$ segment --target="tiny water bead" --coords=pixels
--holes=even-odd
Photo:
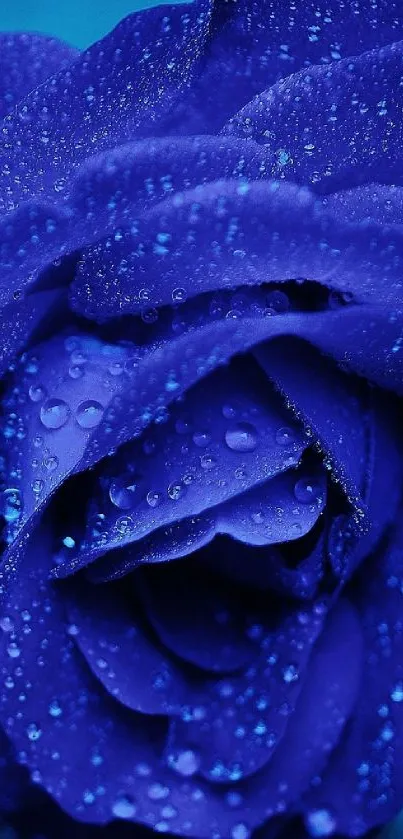
[[[41,406],[40,413],[40,419],[45,428],[49,430],[57,430],[63,427],[68,421],[70,413],[70,408],[64,400],[56,398],[50,398]]]
[[[251,452],[256,448],[258,440],[258,435],[255,426],[247,422],[239,422],[227,429],[225,433],[225,441],[228,447],[233,451],[243,453]]]
[[[10,524],[15,523],[20,518],[22,511],[22,498],[21,491],[17,488],[6,488],[3,493],[1,513],[6,521]]]
[[[81,402],[77,408],[75,417],[79,426],[84,429],[91,429],[96,427],[100,422],[103,416],[104,408],[100,403],[94,400],[86,400]]]

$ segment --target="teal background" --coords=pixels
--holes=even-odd
[[[56,36],[80,48],[84,48],[100,38],[116,25],[119,20],[131,12],[157,5],[172,0],[63,0],[13,0],[0,0],[0,30],[13,31],[24,30],[40,32]],[[403,839],[403,815],[390,827],[382,833],[381,839]],[[186,2],[186,0],[176,0],[176,2]]]
[[[57,36],[78,47],[84,48],[100,38],[113,27],[121,18],[138,9],[150,7],[157,4],[156,0],[0,0],[0,30],[6,31],[24,30],[36,31]],[[176,0],[177,3],[185,0]]]

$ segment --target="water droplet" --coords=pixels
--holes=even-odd
[[[178,434],[184,435],[190,432],[191,428],[191,422],[190,418],[186,416],[182,416],[177,419],[175,423],[175,429]]]
[[[194,433],[192,437],[194,443],[197,447],[202,448],[206,447],[209,443],[211,439],[211,435],[208,431],[200,430]]]
[[[169,788],[157,782],[150,785],[148,789],[148,796],[151,800],[155,801],[165,799],[169,794]]]
[[[109,372],[112,376],[116,377],[122,375],[122,374],[124,370],[124,366],[122,362],[120,361],[114,361],[109,367]]]
[[[32,482],[31,486],[32,490],[33,491],[35,495],[40,495],[43,490],[44,486],[44,481],[40,479],[36,479]]]
[[[32,385],[29,389],[29,397],[32,402],[38,402],[42,400],[46,396],[46,392],[45,388],[41,385]]]
[[[40,413],[40,418],[43,425],[50,430],[57,430],[64,426],[69,418],[70,412],[69,407],[65,401],[57,398],[50,398],[41,406]]]
[[[62,714],[62,709],[58,701],[56,699],[51,701],[49,705],[49,715],[53,718],[57,718],[61,716]]]
[[[117,818],[126,819],[130,819],[135,815],[136,811],[136,807],[132,799],[127,795],[120,795],[112,805],[112,811],[113,815]]]
[[[123,516],[116,520],[116,528],[121,535],[128,535],[131,531],[133,523],[132,519],[128,516]]]
[[[2,510],[2,514],[5,520],[9,523],[15,523],[19,518],[22,511],[22,498],[20,490],[16,488],[8,488],[3,491]]]
[[[74,349],[71,353],[70,359],[72,366],[80,366],[84,365],[87,361],[87,356],[82,352],[78,349]]]
[[[182,483],[178,482],[174,482],[169,485],[167,491],[168,495],[171,499],[176,501],[180,499],[184,495],[186,491],[186,487]]]
[[[17,642],[11,642],[7,647],[7,654],[8,654],[10,658],[15,659],[19,657],[21,653],[21,650],[16,643]]]
[[[229,404],[225,404],[222,409],[222,412],[223,416],[227,419],[233,419],[236,415],[237,411],[235,406]]]
[[[40,729],[36,723],[31,723],[27,726],[26,731],[27,735],[30,741],[34,742],[36,741],[41,737],[42,733],[41,729]]]
[[[334,818],[327,809],[318,809],[308,813],[306,821],[308,831],[312,837],[327,837],[332,835],[336,828],[336,823]]]
[[[54,471],[57,467],[59,463],[58,458],[55,456],[49,456],[44,459],[43,464],[45,468],[49,471]]]
[[[245,823],[238,823],[233,826],[231,830],[231,839],[249,839],[251,832]]]
[[[175,288],[172,292],[172,301],[175,303],[181,303],[185,301],[186,299],[186,293],[185,289],[181,288]]]
[[[288,296],[283,292],[279,290],[273,290],[267,294],[266,299],[266,303],[267,307],[277,313],[282,313],[287,312],[290,306],[290,302]]]
[[[76,419],[81,428],[86,429],[91,429],[97,426],[101,421],[104,410],[103,406],[98,402],[94,400],[86,400],[81,402],[76,411]]]
[[[290,664],[283,669],[283,680],[288,684],[292,683],[298,680],[299,676],[297,668],[294,664]]]
[[[147,494],[146,498],[147,502],[150,507],[154,508],[160,505],[163,499],[163,494],[157,491],[149,491]]]
[[[193,775],[198,771],[200,764],[200,757],[192,750],[191,749],[179,751],[177,754],[169,755],[168,760],[169,766],[175,770],[179,774],[185,777],[189,777]]]
[[[295,484],[294,489],[294,493],[296,500],[302,504],[316,503],[320,494],[320,487],[315,481],[309,478],[301,478]]]
[[[295,439],[295,435],[293,429],[288,427],[281,427],[276,434],[276,441],[278,445],[288,446],[293,443]]]
[[[154,324],[158,319],[159,315],[157,309],[153,308],[152,308],[145,310],[141,313],[141,317],[144,323],[149,324]]]
[[[69,367],[69,376],[73,379],[77,379],[81,378],[84,374],[84,370],[82,366],[74,365],[73,365]]]
[[[215,457],[211,455],[207,454],[205,454],[200,457],[200,463],[202,468],[206,471],[208,471],[212,469],[217,465],[217,461]]]
[[[130,509],[134,503],[134,497],[137,487],[137,483],[131,476],[126,479],[122,478],[118,478],[112,481],[109,488],[109,496],[112,503],[120,509],[125,510]]]
[[[396,703],[400,703],[403,702],[403,682],[399,682],[395,687],[391,693],[391,697],[392,701]]]
[[[256,448],[257,442],[257,432],[255,427],[251,423],[241,422],[227,429],[225,436],[225,441],[227,445],[232,451],[239,452],[251,452]]]

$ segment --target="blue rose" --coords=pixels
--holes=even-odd
[[[265,837],[360,835],[389,821],[403,805],[403,573],[401,397],[403,329],[402,45],[403,8],[399,2],[271,2],[195,0],[193,4],[162,6],[129,16],[109,35],[82,54],[40,36],[4,36],[1,45],[0,264],[2,412],[1,429],[2,532],[0,725],[11,753],[1,764],[25,775],[73,819],[73,832],[111,823],[114,837],[125,822],[195,839],[246,839],[261,826]]]

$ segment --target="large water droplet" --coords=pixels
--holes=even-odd
[[[2,514],[5,520],[9,523],[15,523],[19,518],[22,511],[22,498],[20,490],[16,488],[8,488],[3,491],[2,508]]]
[[[154,508],[158,506],[162,503],[163,497],[162,493],[161,493],[157,491],[152,491],[152,490],[147,493],[147,494],[146,498],[147,502],[150,507]]]
[[[135,815],[136,811],[136,806],[133,800],[127,795],[120,795],[112,805],[112,811],[113,815],[117,818],[126,819],[130,819]]]
[[[276,441],[278,445],[287,446],[293,443],[295,439],[295,435],[293,429],[285,426],[280,428],[279,428],[276,434]]]
[[[135,493],[137,488],[137,484],[135,479],[127,476],[127,479],[119,478],[112,481],[109,488],[109,496],[112,503],[120,509],[125,510],[129,509],[133,506]]]
[[[169,485],[167,490],[169,498],[176,501],[180,499],[186,492],[186,487],[182,484],[184,483],[176,482]]]
[[[314,503],[318,500],[320,493],[320,486],[313,480],[309,478],[301,478],[296,483],[294,487],[294,493],[296,500],[302,504]]]
[[[76,411],[76,419],[81,428],[86,429],[91,429],[97,426],[101,420],[104,410],[103,406],[98,402],[94,400],[86,400],[80,403]]]
[[[43,425],[50,430],[57,430],[64,426],[69,418],[70,412],[69,407],[65,401],[57,398],[50,398],[41,406],[40,413],[40,418]]]
[[[251,452],[256,448],[257,442],[257,432],[255,426],[247,422],[240,422],[228,428],[225,434],[225,441],[227,445],[232,451],[241,452]]]
[[[288,296],[283,292],[279,290],[273,290],[267,294],[266,299],[266,304],[268,308],[272,310],[276,313],[282,313],[287,312],[290,306],[290,302]]]

